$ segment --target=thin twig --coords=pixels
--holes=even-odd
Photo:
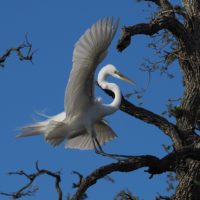
[[[26,184],[21,188],[18,191],[9,193],[4,192],[0,192],[0,195],[9,196],[13,198],[14,199],[18,199],[25,196],[32,196],[38,189],[37,187],[31,188],[34,181],[40,176],[45,174],[54,178],[55,180],[55,186],[58,196],[58,200],[62,200],[62,191],[60,187],[61,178],[60,175],[60,171],[58,172],[52,172],[48,170],[44,169],[40,169],[38,165],[38,162],[36,162],[36,173],[29,174],[21,170],[17,172],[10,172],[7,174],[12,175],[18,175],[26,177],[28,179],[28,183]]]
[[[25,37],[25,41],[22,43],[17,47],[12,47],[7,50],[0,58],[0,66],[2,67],[6,66],[4,64],[5,62],[12,52],[16,52],[17,55],[20,61],[25,61],[23,60],[30,61],[32,64],[33,62],[33,55],[39,50],[33,50],[32,45],[29,41],[28,39],[28,35],[26,33]],[[26,52],[25,53],[22,51],[26,50]]]

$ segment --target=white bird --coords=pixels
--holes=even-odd
[[[99,63],[106,57],[108,48],[116,32],[118,25],[118,19],[115,23],[112,17],[108,17],[98,21],[89,29],[83,34],[75,45],[73,56],[73,64],[66,90],[64,102],[64,112],[58,114],[49,118],[44,121],[31,125],[26,126],[22,128],[22,133],[17,136],[20,137],[42,134],[47,142],[54,146],[61,144],[65,139],[66,141],[65,148],[90,149],[95,149],[97,153],[104,155],[110,155],[112,154],[107,154],[102,150],[101,145],[110,140],[114,139],[116,135],[103,118],[108,115],[110,115],[118,110],[121,102],[121,93],[120,89],[116,84],[107,82],[106,79],[108,75],[133,83],[131,80],[121,74],[113,65],[109,64],[102,68],[99,73],[97,81],[101,88],[111,90],[114,94],[114,100],[109,104],[103,104],[100,99],[94,97],[94,85],[95,87],[94,77],[95,71]]]

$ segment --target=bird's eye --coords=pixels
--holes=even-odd
[[[116,70],[115,69],[114,73],[117,74],[120,72]]]

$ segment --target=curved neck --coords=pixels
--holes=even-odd
[[[109,104],[104,104],[102,105],[104,108],[105,113],[103,114],[107,115],[111,114],[115,112],[119,109],[121,102],[121,93],[120,89],[116,84],[107,82],[106,79],[109,74],[108,74],[106,70],[103,70],[106,68],[101,68],[103,69],[99,72],[97,82],[98,80],[98,84],[102,87],[101,88],[105,89],[110,90],[114,93],[114,100]]]

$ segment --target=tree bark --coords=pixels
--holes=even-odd
[[[185,27],[189,35],[190,40],[186,49],[181,45],[181,54],[185,56],[185,61],[179,60],[180,64],[184,77],[185,89],[181,107],[184,111],[182,116],[177,120],[177,126],[181,129],[187,131],[189,136],[192,136],[195,125],[196,120],[197,112],[200,106],[200,0],[184,0],[183,5],[186,11],[186,16]],[[180,165],[177,170],[179,184],[176,190],[176,193],[173,200],[200,200],[200,187],[198,182],[200,181],[200,162],[189,159],[184,165]],[[194,141],[189,139],[184,142],[188,143]]]
[[[169,0],[144,0],[146,1],[155,3],[159,7],[161,11],[156,14],[158,15],[148,23],[142,23],[127,27],[124,27],[121,32],[121,36],[117,47],[119,51],[122,51],[131,44],[131,37],[138,34],[142,34],[151,36],[164,29],[169,31],[176,39],[178,43],[178,50],[179,48],[178,58],[182,74],[183,75],[184,91],[180,107],[181,111],[181,115],[176,117],[176,125],[177,129],[171,130],[176,132],[176,140],[171,137],[174,149],[176,151],[183,148],[188,145],[194,144],[195,142],[200,141],[199,136],[195,132],[198,118],[200,119],[198,115],[198,110],[200,110],[200,0],[183,0],[182,3],[184,10],[182,15],[184,18],[182,23],[177,17],[175,7],[171,4]],[[200,200],[200,162],[193,159],[187,159],[186,162],[177,163],[176,170],[179,182],[174,195],[169,199],[178,200]],[[167,135],[173,135],[172,132]]]

